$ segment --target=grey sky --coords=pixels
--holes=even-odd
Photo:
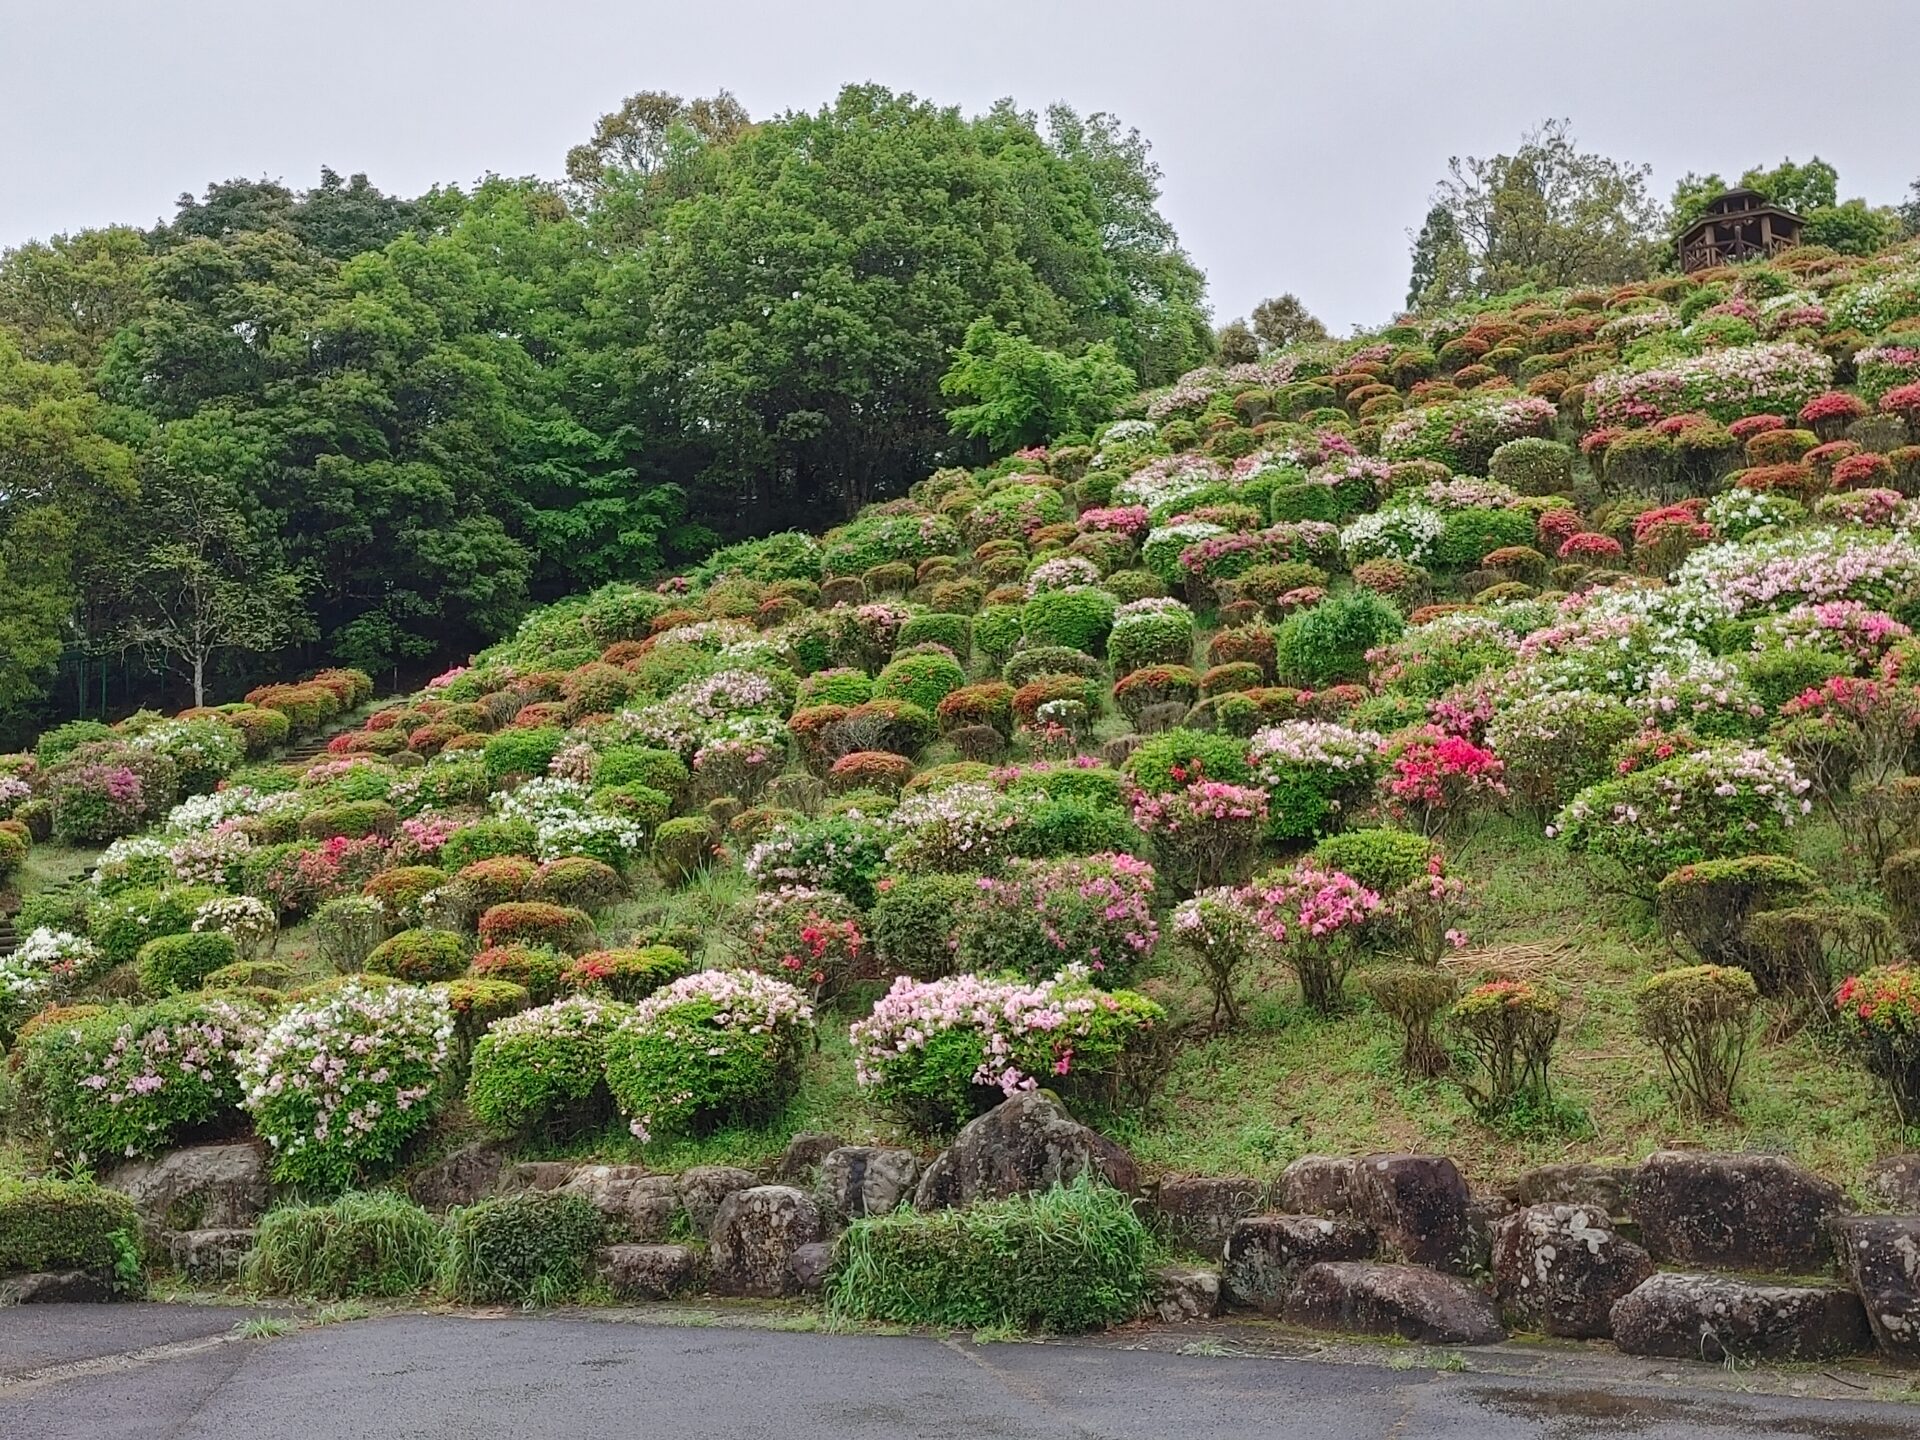
[[[1404,295],[1407,241],[1450,154],[1503,150],[1540,119],[1565,114],[1585,147],[1652,163],[1662,198],[1680,174],[1820,154],[1840,169],[1842,194],[1893,203],[1920,172],[1920,119],[1911,72],[1920,41],[1920,0],[1746,0],[1732,7],[1649,0],[1481,0],[1477,3],[1034,0],[928,5],[905,0],[761,0],[665,5],[636,0],[0,0],[0,245],[112,221],[149,223],[214,178],[267,175],[305,186],[325,163],[403,194],[484,173],[558,175],[566,148],[633,90],[734,91],[754,116],[820,105],[844,82],[871,80],[975,111],[1006,94],[1035,110],[1053,100],[1116,113],[1150,137],[1165,175],[1165,208],[1208,278],[1217,318],[1241,315],[1263,296],[1292,288],[1335,329],[1386,318]]]

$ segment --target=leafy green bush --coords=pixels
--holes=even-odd
[[[1102,653],[1113,625],[1118,602],[1105,590],[1090,588],[1044,591],[1027,600],[1021,612],[1023,642],[1029,647],[1058,646],[1089,654]]]
[[[322,840],[341,836],[358,839],[371,835],[391,835],[397,828],[400,817],[395,806],[381,799],[364,799],[317,807],[302,818],[300,832],[305,839]]]
[[[547,774],[549,764],[564,742],[564,731],[555,725],[507,729],[488,738],[483,754],[488,779],[496,784],[510,775],[538,776]]]
[[[1854,664],[1846,657],[1810,646],[1789,648],[1774,646],[1743,657],[1742,669],[1759,702],[1771,713],[1806,690],[1820,687],[1830,678],[1854,673]]]
[[[651,853],[653,864],[662,881],[670,887],[684,886],[713,863],[719,849],[711,824],[705,817],[683,817],[664,821],[655,833]]]
[[[722,1119],[737,1119],[776,1112],[797,1089],[801,1054],[812,1028],[811,1009],[794,987],[754,972],[706,971],[680,979],[641,1002],[605,1040],[607,1084],[635,1136],[644,1142],[658,1135],[696,1129]]]
[[[667,944],[653,944],[637,948],[594,951],[577,958],[560,977],[562,987],[575,993],[599,993],[630,1005],[697,969],[684,951]]]
[[[1477,567],[1484,556],[1502,548],[1531,545],[1535,537],[1535,522],[1531,516],[1520,510],[1471,507],[1449,512],[1445,518],[1443,530],[1433,549],[1433,564],[1443,568],[1466,569]]]
[[[936,652],[924,652],[896,658],[882,669],[874,684],[874,697],[907,701],[930,713],[936,710],[941,700],[967,683],[966,672],[957,661]]]
[[[1491,479],[1507,486],[1522,495],[1549,495],[1571,490],[1573,458],[1571,449],[1563,443],[1540,437],[1523,437],[1502,443],[1490,456],[1488,474]]]
[[[591,917],[576,908],[535,901],[512,901],[489,907],[480,917],[478,931],[482,944],[487,947],[517,944],[540,946],[578,955],[593,947],[595,932]]]
[[[87,1182],[49,1179],[23,1180],[0,1176],[0,1273],[79,1270],[112,1277],[121,1293],[138,1293],[143,1285],[140,1254],[140,1224],[131,1200],[122,1193]]]
[[[1001,674],[1004,682],[1017,688],[1043,676],[1056,675],[1090,678],[1100,674],[1099,660],[1081,651],[1063,646],[1050,645],[1024,649],[1011,656],[1002,666]]]
[[[401,1195],[386,1191],[354,1191],[327,1204],[282,1206],[265,1215],[243,1270],[243,1283],[258,1292],[324,1299],[409,1296],[425,1290],[433,1283],[443,1259],[446,1238],[442,1222]]]
[[[856,1220],[838,1243],[828,1289],[829,1310],[841,1317],[960,1328],[1031,1326],[1066,1334],[1095,1330],[1133,1319],[1146,1292],[1151,1237],[1126,1197],[1083,1180],[1069,1187],[928,1213],[908,1211]]]
[[[604,1080],[605,1038],[631,1012],[618,1002],[578,996],[503,1018],[481,1037],[472,1054],[467,1096],[474,1117],[494,1135],[511,1138],[537,1130],[550,1134],[574,1133],[604,1121],[612,1111]]]
[[[1245,742],[1226,735],[1178,728],[1148,738],[1127,758],[1122,770],[1143,789],[1156,794],[1172,792],[1202,779],[1242,785],[1252,778]]]
[[[681,757],[670,750],[637,746],[611,746],[600,754],[593,773],[593,786],[596,791],[618,786],[644,785],[670,796],[685,787],[690,779],[690,772]]]
[[[886,889],[880,892],[870,913],[870,932],[880,961],[891,973],[908,975],[918,979],[931,979],[948,973],[954,966],[955,932],[961,910],[970,904],[978,885],[977,877],[942,874],[894,876]]]
[[[237,948],[231,937],[219,931],[188,932],[161,936],[147,942],[138,951],[136,962],[142,985],[150,994],[161,995],[198,989],[212,972],[233,964],[238,958]]]
[[[1706,964],[1752,970],[1757,961],[1747,937],[1748,921],[1764,912],[1805,906],[1826,899],[1826,890],[1814,873],[1799,862],[1783,855],[1755,854],[1683,865],[1663,877],[1656,892],[1656,911],[1662,931],[1671,938],[1684,941]]]
[[[1390,829],[1361,829],[1323,839],[1314,848],[1313,857],[1326,870],[1344,873],[1382,896],[1390,895],[1427,873],[1430,860],[1439,850],[1433,841],[1412,832]]]
[[[87,930],[111,966],[133,962],[146,942],[161,936],[188,932],[199,905],[220,895],[218,891],[200,886],[172,886],[164,887],[138,887],[96,900],[88,909]]]
[[[1639,1033],[1660,1051],[1676,1099],[1681,1105],[1708,1116],[1730,1114],[1734,1092],[1747,1049],[1758,992],[1752,976],[1742,969],[1711,964],[1667,970],[1642,982],[1635,995]]]
[[[579,1294],[603,1232],[602,1216],[588,1201],[576,1195],[553,1192],[533,1192],[486,1201],[450,1213],[441,1283],[448,1297],[463,1303],[510,1303],[544,1305],[568,1301]]]
[[[415,929],[400,932],[382,941],[366,956],[363,968],[370,973],[391,976],[416,985],[455,979],[466,970],[469,960],[467,945],[460,935],[444,930]]]
[[[240,1121],[240,1064],[264,1017],[254,1006],[226,997],[191,994],[172,997],[141,1008],[113,1007],[35,1030],[20,1042],[19,1082],[22,1115],[29,1127],[58,1155],[78,1165],[160,1153],[187,1137],[232,1127]]]
[[[345,896],[327,902],[316,911],[311,922],[316,948],[337,974],[350,974],[363,969],[370,955],[386,934],[388,922],[385,909],[379,902],[363,896]]]
[[[534,824],[523,819],[496,819],[476,822],[456,830],[443,845],[438,857],[441,866],[454,872],[481,860],[512,856],[532,856],[538,847]]]
[[[1366,651],[1398,638],[1406,625],[1399,611],[1388,601],[1372,591],[1357,589],[1338,593],[1319,604],[1286,617],[1274,634],[1276,667],[1283,683],[1315,688],[1364,679],[1367,672]]]

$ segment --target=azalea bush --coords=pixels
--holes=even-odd
[[[1792,763],[1775,751],[1737,745],[1719,745],[1695,751],[1583,789],[1560,813],[1551,830],[1575,853],[1612,864],[1648,893],[1670,871],[1697,861],[1779,852],[1787,843],[1788,833],[1812,808],[1804,797],[1809,787]]]
[[[1234,1028],[1239,1022],[1238,990],[1248,975],[1272,949],[1272,943],[1256,917],[1255,905],[1249,892],[1231,887],[1214,887],[1182,902],[1173,912],[1169,932],[1175,942],[1176,952],[1200,977],[1213,998],[1212,1022]]]
[[[811,1040],[813,1009],[796,987],[757,972],[708,970],[677,980],[638,1003],[606,1038],[606,1081],[633,1135],[642,1142],[697,1130],[717,1123],[777,1112],[798,1088],[801,1056]]]
[[[1830,385],[1833,362],[1821,352],[1795,341],[1726,347],[1639,369],[1611,370],[1597,377],[1586,389],[1588,417],[1598,424],[1644,426],[1677,414],[1701,413],[1723,422],[1766,411],[1791,413]]]
[[[802,990],[815,1006],[839,993],[857,974],[870,949],[861,912],[839,892],[799,886],[785,886],[756,895],[752,903],[746,933],[748,963]]]
[[[1562,1021],[1558,998],[1550,989],[1525,979],[1500,978],[1474,986],[1457,1001],[1450,1012],[1451,1027],[1473,1061],[1473,1079],[1462,1077],[1461,1085],[1477,1112],[1487,1119],[1500,1119],[1522,1104],[1551,1105],[1549,1064]]]
[[[48,1005],[66,1003],[107,969],[102,952],[90,939],[72,932],[39,926],[20,939],[13,951],[0,957],[0,1041],[10,1041],[21,1022]]]
[[[1137,789],[1132,799],[1132,820],[1151,840],[1161,868],[1177,888],[1189,894],[1245,879],[1269,812],[1266,792],[1246,786],[1203,780],[1163,795]]]
[[[1268,836],[1278,840],[1306,838],[1337,829],[1347,812],[1368,796],[1381,765],[1381,735],[1328,722],[1301,720],[1257,730],[1248,744],[1248,762],[1268,796]]]
[[[1879,966],[1846,978],[1833,997],[1842,1033],[1863,1064],[1886,1086],[1902,1125],[1920,1124],[1920,975],[1905,964]]]
[[[1380,907],[1380,896],[1344,873],[1325,870],[1310,860],[1253,884],[1243,898],[1257,926],[1296,976],[1304,1005],[1315,1014],[1331,1015],[1341,1007],[1346,973],[1357,954],[1357,942],[1361,932]]]
[[[1430,727],[1398,735],[1385,749],[1385,769],[1379,785],[1383,805],[1395,820],[1423,835],[1436,837],[1461,824],[1479,804],[1505,797],[1504,764],[1496,754],[1459,736]]]
[[[878,822],[850,812],[783,823],[752,848],[745,861],[746,874],[764,889],[790,885],[838,891],[863,908],[872,902],[875,883],[886,863],[889,829]]]
[[[403,984],[373,985],[350,980],[327,994],[289,1007],[248,1043],[239,1063],[244,1102],[258,1132],[272,1148],[271,1172],[279,1183],[330,1193],[377,1176],[397,1159],[405,1145],[431,1121],[443,1096],[443,1078],[453,1032],[453,1016],[442,992]]]
[[[1069,1093],[1111,1098],[1150,1071],[1165,1017],[1159,1006],[1135,993],[1099,991],[1083,972],[1070,972],[1030,984],[965,974],[924,982],[900,976],[868,1017],[852,1024],[857,1082],[910,1127],[926,1135],[947,1132],[1005,1098],[1042,1085]]]
[[[1075,858],[1010,860],[1002,877],[981,877],[970,905],[957,917],[956,942],[959,964],[982,973],[1013,973],[1036,981],[1070,966],[1082,967],[1100,986],[1120,986],[1156,945],[1160,929],[1153,913],[1155,868],[1131,855],[1106,853]]]
[[[71,1165],[106,1166],[127,1158],[158,1155],[190,1136],[234,1128],[240,1119],[241,1068],[265,1017],[255,1006],[222,996],[181,995],[140,1008],[112,1007],[40,1027],[21,1044],[18,1072],[22,1110],[29,1126],[54,1154]]]
[[[611,1118],[612,1108],[604,1077],[606,1036],[630,1013],[625,1005],[599,997],[575,996],[499,1019],[480,1038],[472,1052],[467,1089],[468,1108],[491,1134],[511,1139],[537,1131],[550,1135],[578,1133]]]
[[[1746,1056],[1759,992],[1750,973],[1734,967],[1701,964],[1664,971],[1643,982],[1635,994],[1639,1032],[1660,1051],[1673,1093],[1682,1106],[1710,1116],[1730,1113],[1739,1076]]]

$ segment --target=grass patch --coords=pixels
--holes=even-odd
[[[330,1299],[370,1296],[391,1297],[418,1294],[432,1285],[446,1247],[442,1223],[400,1195],[386,1192],[347,1193],[329,1204],[281,1207],[264,1217],[255,1246],[246,1263],[243,1278],[248,1287],[262,1292]]]

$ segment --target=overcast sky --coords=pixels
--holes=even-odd
[[[304,187],[323,163],[404,194],[490,172],[554,176],[600,114],[637,89],[664,89],[690,96],[731,88],[755,117],[822,104],[845,82],[873,81],[976,111],[1005,95],[1036,111],[1053,100],[1116,114],[1148,135],[1165,176],[1164,208],[1208,278],[1217,320],[1242,314],[1265,295],[1291,289],[1336,330],[1386,319],[1405,294],[1408,228],[1417,227],[1448,156],[1509,150],[1522,131],[1550,116],[1569,116],[1584,147],[1651,164],[1663,199],[1679,175],[1820,154],[1840,169],[1842,195],[1894,203],[1920,171],[1920,122],[1911,69],[1920,50],[1920,0],[1746,0],[1732,7],[1661,0],[1368,0],[1185,0],[986,0],[932,5],[905,0],[754,0],[666,5],[639,0],[0,0],[0,245],[115,221],[149,224],[213,178],[265,175]]]

